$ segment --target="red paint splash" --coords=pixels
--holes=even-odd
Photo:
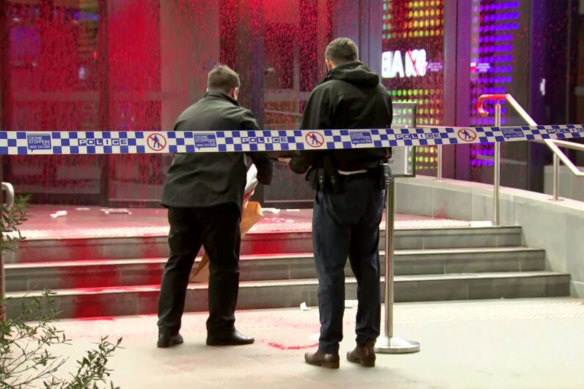
[[[332,36],[332,0],[140,0],[106,1],[99,0],[69,1],[40,0],[36,1],[0,1],[0,95],[2,129],[12,131],[153,131],[170,130],[178,114],[205,93],[207,72],[218,62],[228,63],[242,76],[241,104],[254,111],[265,128],[295,128],[306,97],[297,97],[311,89],[322,78],[324,71],[324,48]],[[32,193],[32,203],[80,204],[130,203],[134,206],[157,205],[166,172],[172,158],[168,155],[119,155],[109,156],[12,156],[5,163],[4,180],[12,182],[17,193]],[[303,181],[286,169],[275,176],[270,194],[272,198],[287,197],[291,186],[307,188]],[[288,183],[294,177],[294,186]]]
[[[289,346],[285,346],[281,344],[272,342],[267,342],[268,346],[281,350],[295,350],[310,349],[318,346],[319,344],[318,342],[313,344],[307,345]]]
[[[77,321],[114,321],[118,318],[117,317],[105,316],[99,316],[97,317],[82,317],[74,319]]]

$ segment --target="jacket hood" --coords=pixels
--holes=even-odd
[[[340,65],[334,68],[326,75],[325,80],[326,81],[333,79],[340,80],[362,87],[374,87],[379,84],[379,76],[368,68],[368,67],[359,61],[356,61]]]

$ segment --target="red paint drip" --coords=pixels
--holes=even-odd
[[[280,350],[295,350],[308,349],[313,348],[318,346],[319,344],[318,342],[314,344],[301,346],[285,346],[281,344],[277,343],[269,342],[268,343],[269,346]]]
[[[115,317],[107,316],[98,316],[94,317],[85,317],[75,318],[76,321],[114,321],[118,318]]]

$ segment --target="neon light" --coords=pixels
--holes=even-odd
[[[394,101],[412,101],[417,103],[416,116],[418,125],[442,125],[444,112],[443,106],[444,36],[444,0],[421,1],[417,0],[383,0],[383,17],[382,43],[385,57],[382,57],[382,77]],[[423,174],[426,169],[431,175],[436,167],[435,147],[418,147],[416,159],[417,170]],[[399,50],[400,60],[395,58]],[[395,60],[396,67],[392,68]]]
[[[400,50],[392,51],[387,51],[382,53],[382,78],[409,77],[422,77],[426,75],[428,68],[426,49],[414,50],[407,50],[403,56],[405,60],[402,60],[402,54]]]
[[[486,118],[477,117],[476,104],[476,98],[480,95],[486,93],[508,93],[508,86],[513,80],[512,75],[514,63],[513,53],[514,49],[514,33],[520,29],[520,22],[519,1],[494,2],[490,0],[473,0],[473,5],[471,19],[471,60],[475,65],[471,67],[471,125],[487,126],[494,124],[494,108],[489,108],[490,116]],[[492,156],[495,154],[491,143],[471,145],[471,166],[477,167],[488,166],[493,166]],[[502,111],[502,124],[508,121],[505,117],[507,111],[504,105]],[[484,68],[479,72],[479,63]]]

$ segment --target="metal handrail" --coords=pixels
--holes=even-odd
[[[553,143],[561,147],[563,147],[571,149],[584,151],[584,146],[583,144],[575,143],[567,141],[559,140],[551,140]]]
[[[584,151],[584,145],[560,140],[549,140],[545,143],[547,143],[554,153],[569,169],[574,175],[579,176],[584,176],[584,171],[580,170],[561,150],[560,147],[562,147],[582,151]]]
[[[584,171],[579,170],[560,148],[561,147],[569,148],[577,150],[584,151],[584,145],[577,144],[565,141],[557,140],[545,140],[546,144],[554,154],[553,159],[553,201],[559,201],[559,173],[560,161],[562,161],[569,169],[572,173],[578,177],[584,177]]]
[[[559,199],[559,172],[560,160],[564,163],[575,176],[584,177],[584,171],[579,170],[560,148],[561,147],[584,151],[584,145],[577,144],[570,142],[559,140],[554,140],[549,139],[537,142],[546,144],[553,153],[553,200],[556,201]],[[477,102],[477,109],[480,116],[487,116],[488,112],[483,109],[483,101],[488,99],[497,100],[506,100],[526,122],[529,126],[537,126],[537,124],[516,100],[509,94],[488,94],[480,96]],[[495,165],[498,165],[501,161],[495,161]],[[495,125],[500,127],[500,123]],[[498,166],[494,167],[498,170]],[[498,197],[498,193],[495,195]]]
[[[506,100],[517,112],[524,119],[528,125],[533,126],[537,126],[537,124],[529,115],[517,101],[509,94],[487,94],[479,96],[477,103],[477,109],[480,116],[488,116],[488,112],[483,108],[483,100]]]
[[[496,142],[494,145],[494,170],[493,193],[493,225],[499,225],[500,219],[500,214],[499,210],[500,208],[499,199],[500,177],[500,143]],[[483,107],[483,101],[487,99],[497,100],[495,107],[495,126],[500,127],[501,125],[501,107],[500,100],[507,100],[511,99],[514,100],[510,95],[500,94],[488,94],[479,96],[477,103],[477,109],[480,116],[487,116],[488,112]],[[517,104],[521,110],[523,109]]]

